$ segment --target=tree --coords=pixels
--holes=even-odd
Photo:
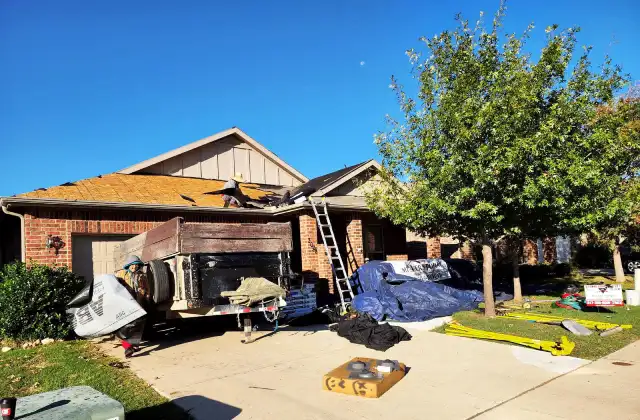
[[[610,168],[619,178],[617,187],[605,192],[609,193],[602,198],[592,212],[592,217],[596,222],[592,232],[596,238],[613,247],[613,260],[616,278],[616,282],[625,282],[625,277],[621,257],[621,248],[624,242],[636,242],[640,234],[640,178],[640,97],[632,93],[630,88],[630,94],[598,108],[595,117],[590,123],[594,136],[609,144],[607,151],[600,158],[602,165]]]
[[[496,239],[538,237],[581,228],[587,224],[589,208],[602,189],[610,187],[611,178],[601,179],[602,170],[590,154],[598,154],[603,142],[592,138],[586,125],[594,116],[597,107],[612,100],[614,92],[625,82],[618,69],[607,59],[598,74],[591,71],[588,47],[578,58],[570,72],[579,28],[559,31],[556,25],[547,28],[546,43],[536,63],[522,50],[534,27],[530,24],[521,36],[501,33],[506,8],[503,2],[495,15],[491,26],[487,31],[481,17],[473,28],[458,15],[456,30],[443,32],[431,38],[422,38],[427,54],[412,49],[406,52],[414,66],[413,75],[417,81],[418,93],[414,100],[392,76],[391,88],[395,91],[403,116],[400,120],[387,116],[388,130],[377,134],[376,141],[384,162],[379,184],[367,194],[368,205],[379,215],[420,233],[432,235],[448,235],[482,244],[485,315],[495,315],[492,282],[492,244]]]

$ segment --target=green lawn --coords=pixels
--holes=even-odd
[[[570,340],[576,342],[576,347],[570,356],[593,360],[597,359],[613,352],[635,341],[640,339],[640,307],[633,307],[609,308],[613,313],[583,312],[557,308],[553,308],[548,304],[541,304],[534,305],[532,312],[546,314],[550,314],[570,318],[594,320],[622,324],[632,324],[634,328],[606,337],[601,337],[596,333],[589,336],[576,336],[559,326],[532,323],[515,319],[503,318],[486,318],[478,311],[467,311],[454,314],[453,318],[461,324],[472,328],[527,337],[537,339],[550,340],[554,341],[565,335]],[[435,331],[443,333],[445,329],[444,325]]]
[[[71,386],[86,385],[106,394],[122,403],[127,413],[127,420],[155,419],[160,420],[186,420],[190,418],[184,411],[169,402],[134,374],[115,359],[103,356],[89,341],[72,341],[70,342],[59,342],[27,350],[15,349],[0,355],[0,396],[24,396]]]

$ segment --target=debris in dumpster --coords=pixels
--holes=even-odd
[[[249,306],[255,303],[270,299],[282,298],[286,295],[286,291],[277,285],[262,277],[249,277],[242,280],[241,284],[236,291],[224,291],[219,295],[229,298],[230,303],[240,305]]]
[[[561,322],[565,320],[572,320],[590,329],[600,331],[604,331],[612,328],[619,327],[623,329],[629,329],[633,326],[629,324],[619,324],[597,321],[579,319],[569,318],[545,314],[527,313],[514,313],[508,313],[500,317],[512,318],[517,319],[544,323],[545,322]]]
[[[334,392],[368,398],[378,398],[381,396],[402,379],[406,373],[406,366],[396,361],[384,360],[379,360],[368,358],[355,358],[350,361],[336,368],[323,376],[323,389]]]
[[[548,352],[555,356],[563,356],[570,355],[576,344],[570,341],[564,336],[560,337],[560,341],[553,341],[539,340],[530,338],[487,331],[470,328],[454,322],[449,324],[445,331],[446,335],[501,341],[509,342]]]
[[[362,344],[369,348],[381,351],[385,351],[394,345],[411,339],[411,335],[404,329],[400,327],[390,325],[386,323],[380,324],[375,320],[366,314],[356,314],[355,316],[345,319],[330,327],[330,330],[336,332],[340,336],[346,338],[351,342],[357,344]]]

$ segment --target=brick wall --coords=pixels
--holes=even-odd
[[[26,258],[39,263],[65,265],[72,268],[72,257],[73,235],[79,234],[86,235],[98,235],[121,234],[136,235],[147,231],[177,216],[185,217],[185,223],[209,223],[213,222],[224,223],[263,223],[269,220],[258,217],[246,217],[167,213],[157,212],[123,211],[63,211],[54,209],[38,208],[26,210],[25,218]],[[49,235],[59,236],[65,244],[56,256],[55,250],[46,248],[46,241]]]

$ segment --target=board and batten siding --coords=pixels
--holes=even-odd
[[[202,178],[206,179],[227,180],[237,173],[242,174],[245,182],[283,186],[297,186],[302,183],[283,168],[267,158],[261,153],[253,149],[250,145],[235,137],[229,137],[205,145],[146,168],[143,172],[156,174]]]

